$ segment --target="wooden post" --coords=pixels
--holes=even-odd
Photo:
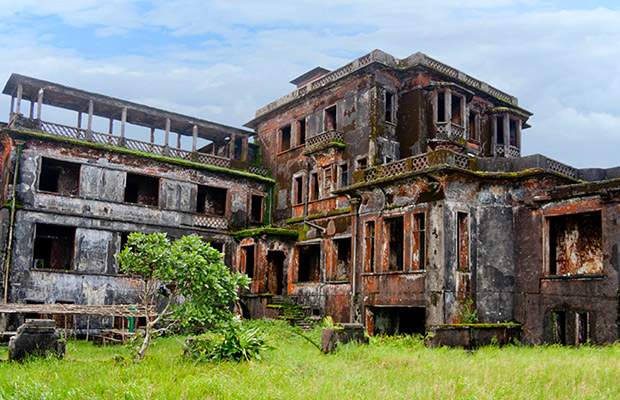
[[[198,129],[197,125],[195,125],[193,126],[192,135],[193,135],[192,142],[192,152],[196,152],[197,148],[197,141]]]
[[[90,314],[88,314],[87,319],[86,336],[86,342],[88,342],[89,338],[89,332],[90,318]]]
[[[17,92],[17,96],[16,113],[19,114],[20,114],[21,108],[21,104],[23,89],[23,87],[21,83],[18,84]]]
[[[40,120],[41,120],[42,111],[43,99],[44,93],[44,89],[41,88],[38,93],[37,104],[37,119]]]
[[[74,346],[76,343],[77,330],[76,321],[76,314],[73,314],[73,330],[74,342]]]

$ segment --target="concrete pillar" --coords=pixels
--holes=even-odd
[[[228,158],[233,159],[235,155],[236,138],[236,134],[234,133],[232,134],[231,135],[231,139],[229,145],[229,153]]]
[[[21,110],[21,103],[23,91],[23,87],[21,83],[18,84],[17,92],[17,96],[16,113],[19,114],[20,114]]]
[[[87,131],[90,132],[92,131],[92,121],[94,109],[94,103],[92,99],[90,101],[89,99],[88,110],[88,116]]]
[[[43,99],[44,93],[44,89],[41,88],[38,93],[37,104],[37,119],[40,120],[41,120],[42,111]]]
[[[165,146],[168,147],[169,145],[169,139],[171,122],[169,118],[167,118],[165,124]]]
[[[248,161],[248,147],[249,139],[248,137],[244,137],[242,143],[242,156],[241,154],[242,161]]]
[[[29,118],[33,119],[34,115],[34,99],[33,101],[31,98],[30,103]]]
[[[181,149],[181,134],[179,133],[177,133],[177,148]]]
[[[504,144],[506,149],[509,147],[510,143],[510,124],[509,117],[506,113],[502,116],[503,120],[503,130]]]
[[[151,127],[150,134],[150,143],[154,143],[154,136],[155,128],[153,127]]]
[[[192,152],[196,152],[197,148],[197,141],[198,129],[197,125],[194,125],[192,131]]]
[[[123,138],[125,137],[125,132],[127,116],[127,107],[123,107],[122,109],[121,120],[121,126],[120,137]]]
[[[115,119],[111,118],[109,120],[109,130],[108,132],[110,135],[113,134],[113,126],[114,120]]]
[[[80,111],[78,111],[77,120],[77,127],[81,129],[82,123],[82,112]]]

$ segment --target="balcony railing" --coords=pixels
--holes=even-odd
[[[231,159],[204,153],[187,151],[179,148],[175,148],[154,143],[141,141],[133,139],[84,129],[65,125],[21,117],[12,119],[11,124],[18,128],[35,129],[44,133],[60,137],[83,140],[106,145],[125,148],[147,153],[191,161],[207,165],[211,165],[226,168],[244,169],[251,173],[263,176],[268,176],[269,170],[264,167],[236,162],[234,167],[232,164]]]
[[[494,155],[497,157],[509,157],[513,158],[520,157],[520,149],[516,146],[500,144],[496,144],[495,146],[495,150]]]
[[[344,142],[344,134],[342,131],[332,130],[328,130],[317,135],[307,138],[305,146],[306,146],[305,154],[311,152],[323,146],[333,142]]]
[[[438,134],[443,134],[447,137],[454,137],[465,138],[465,128],[459,125],[449,122],[437,122],[435,125]]]
[[[223,217],[213,216],[200,214],[196,214],[194,217],[194,226],[213,229],[217,230],[228,231],[228,220]]]

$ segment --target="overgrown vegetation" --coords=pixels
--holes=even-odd
[[[350,344],[339,346],[337,352],[324,355],[305,339],[294,333],[295,329],[283,321],[244,321],[243,328],[259,328],[273,349],[263,352],[263,359],[246,362],[196,362],[180,356],[182,345],[172,337],[156,338],[146,358],[140,363],[127,362],[128,350],[122,347],[97,347],[89,343],[68,341],[68,351],[66,360],[37,360],[24,364],[0,362],[0,399],[203,399],[506,399],[615,399],[620,397],[620,386],[616,383],[620,372],[620,345],[601,347],[584,346],[577,348],[555,346],[541,347],[486,347],[473,352],[447,348],[429,349],[424,347],[422,338],[414,336],[374,337],[369,345]],[[320,329],[308,333],[315,341],[319,341]],[[7,359],[6,347],[0,347],[0,358]]]
[[[123,272],[143,282],[138,289],[144,306],[147,311],[147,322],[140,349],[136,352],[136,358],[143,359],[153,336],[163,332],[169,332],[173,329],[230,329],[234,314],[230,310],[230,304],[238,300],[238,287],[246,287],[251,280],[245,275],[231,272],[222,260],[221,254],[198,236],[192,235],[183,237],[171,243],[164,233],[145,234],[139,233],[131,233],[128,238],[127,245],[117,257]],[[163,304],[154,315],[149,315],[149,308],[155,305],[158,298],[163,299]]]
[[[185,356],[191,359],[199,361],[249,361],[253,359],[261,359],[261,352],[269,348],[265,340],[265,336],[259,332],[258,328],[243,329],[239,324],[231,324],[227,330],[223,332],[210,331],[196,337],[190,337],[185,342]]]

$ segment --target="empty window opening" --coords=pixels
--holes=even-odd
[[[391,271],[403,271],[403,265],[404,243],[403,237],[404,235],[403,221],[403,217],[397,217],[395,218],[390,218],[385,220],[385,224],[388,232],[387,233],[389,245],[388,246],[388,269]]]
[[[566,335],[567,331],[566,326],[567,319],[566,317],[567,311],[562,311],[556,310],[552,312],[553,318],[553,339],[554,343],[565,345],[567,344],[567,339]]]
[[[297,145],[301,145],[305,144],[306,136],[306,120],[305,118],[297,121]]]
[[[280,295],[284,294],[284,288],[286,287],[284,279],[284,266],[285,254],[281,251],[268,251],[267,255],[268,275],[268,281],[267,285],[269,293]]]
[[[478,116],[476,112],[470,111],[469,114],[469,139],[473,141],[477,141],[479,140],[478,127]]]
[[[323,168],[323,177],[324,175],[323,184],[323,192],[325,196],[327,196],[331,193],[333,182],[333,169],[331,165]]]
[[[291,148],[291,127],[292,126],[288,125],[281,128],[280,129],[280,151],[282,152],[287,150]]]
[[[251,210],[250,217],[252,222],[257,222],[262,223],[263,221],[264,201],[264,197],[260,195],[251,195]]]
[[[39,180],[39,190],[67,195],[79,195],[80,164],[60,161],[46,158],[42,158],[41,170]]]
[[[311,183],[310,198],[311,200],[315,200],[319,199],[320,190],[320,186],[319,182],[318,173],[315,172],[311,174]]]
[[[57,225],[37,224],[35,230],[35,237],[33,255],[33,267],[37,269],[72,270],[74,251],[75,228]]]
[[[297,248],[298,262],[298,282],[318,282],[320,279],[320,244],[314,244],[310,245],[300,246]]]
[[[438,92],[437,95],[437,122],[447,122],[446,110],[445,103],[445,93],[443,92]]]
[[[227,189],[209,186],[199,185],[198,184],[196,206],[196,213],[219,216],[226,216],[227,193]]]
[[[350,279],[351,261],[351,238],[344,238],[340,239],[334,240],[336,255],[335,259],[336,261],[336,267],[334,273],[333,279],[339,281],[346,281]]]
[[[340,183],[339,184],[339,188],[343,188],[347,186],[348,184],[348,165],[346,164],[340,164],[339,167],[339,179]]]
[[[244,138],[242,137],[236,137],[234,143],[234,153],[233,158],[237,160],[242,160],[243,152],[243,148]]]
[[[326,109],[325,110],[325,129],[326,131],[333,130],[337,129],[337,121],[336,117],[337,115],[336,110],[336,106],[335,105]]]
[[[245,273],[249,278],[254,279],[255,275],[255,245],[251,245],[247,246],[241,246],[241,260]]]
[[[393,94],[389,92],[385,91],[385,121],[390,123],[394,122],[393,119]]]
[[[124,199],[125,202],[133,203],[151,206],[158,206],[159,200],[159,179],[154,177],[129,173],[128,172],[126,180]]]
[[[466,272],[470,271],[469,242],[469,217],[467,213],[457,212],[457,270]]]
[[[509,133],[510,145],[516,147],[518,146],[518,136],[517,125],[517,121],[510,119],[509,122]]]
[[[366,265],[365,271],[370,273],[374,272],[375,266],[375,241],[376,243],[375,234],[375,221],[368,221],[365,225],[365,267]]]
[[[425,269],[426,255],[425,232],[425,213],[420,213],[414,214],[413,241],[413,269],[416,270],[420,269]]]
[[[495,121],[496,123],[496,130],[495,128],[496,134],[496,144],[501,145],[505,144],[504,143],[504,136],[503,121],[503,117],[501,116],[497,116]]]
[[[303,202],[303,176],[298,176],[294,178],[293,197],[294,195],[294,204],[302,204]]]
[[[602,231],[602,222],[601,211],[548,217],[549,240],[548,244],[549,258],[549,275],[603,274]]]
[[[461,126],[463,125],[463,101],[462,97],[453,94],[451,97],[451,123]]]
[[[359,158],[357,161],[357,169],[359,170],[363,170],[367,168],[368,166],[368,161],[367,157],[362,157],[364,158]]]
[[[382,334],[387,335],[410,334],[425,334],[426,324],[426,309],[423,307],[373,307],[374,321],[374,335]]]

